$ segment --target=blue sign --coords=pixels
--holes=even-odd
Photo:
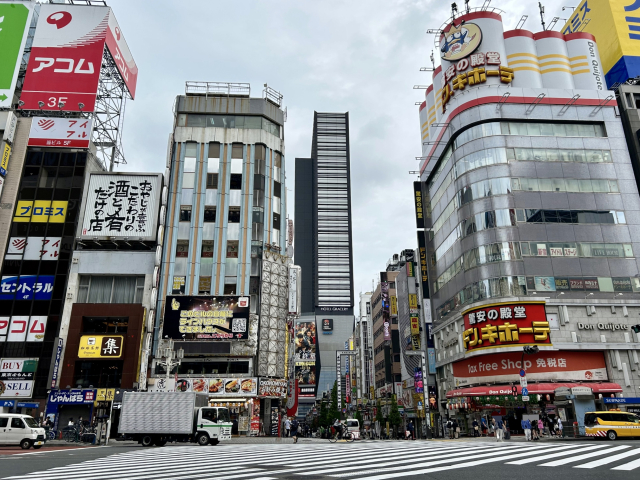
[[[529,392],[528,393],[528,388],[524,387],[520,390],[522,390],[521,395],[524,396],[528,396]]]
[[[12,400],[0,400],[0,407],[5,407],[12,408],[14,405],[16,403]]]
[[[95,398],[95,390],[86,390],[75,389],[71,390],[54,390],[50,392],[48,402],[50,404],[90,404],[94,402]]]
[[[520,377],[525,377],[526,375],[526,373],[524,369],[521,369],[519,373]]]
[[[39,403],[38,403],[19,402],[17,404],[18,409],[19,408],[39,408]]]
[[[640,404],[640,397],[632,397],[624,398],[620,397],[620,398],[616,397],[614,398],[608,397],[604,397],[603,399],[605,404]]]
[[[436,357],[435,348],[428,348],[427,350],[428,358],[428,362],[429,374],[436,374]]]
[[[0,288],[0,300],[8,300],[12,299],[21,300],[50,300],[52,295],[54,279],[52,275],[41,276],[31,275],[17,277],[13,276],[4,276],[1,281]]]

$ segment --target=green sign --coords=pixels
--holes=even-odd
[[[2,2],[0,6],[0,107],[10,107],[12,101],[18,73],[31,19],[33,4],[24,2],[8,3]]]

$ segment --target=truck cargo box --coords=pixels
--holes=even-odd
[[[208,406],[208,396],[191,392],[125,392],[124,394],[118,432],[124,434],[191,434],[194,430],[194,413],[196,408]]]

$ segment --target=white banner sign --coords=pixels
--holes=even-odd
[[[158,207],[161,193],[161,176],[149,174],[91,174],[85,189],[85,198],[83,202],[84,213],[79,237],[88,239],[109,237],[151,240],[156,240],[157,228]]]
[[[28,146],[65,147],[88,148],[91,137],[92,125],[92,119],[71,118],[33,117],[28,142]]]

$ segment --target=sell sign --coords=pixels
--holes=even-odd
[[[463,335],[464,349],[468,351],[503,347],[513,345],[521,346],[526,345],[536,345],[551,346],[551,341],[549,335],[550,329],[546,314],[544,302],[522,302],[517,304],[496,304],[468,310],[463,312],[465,329]]]
[[[37,367],[38,359],[19,358],[15,359],[7,358],[0,359],[0,398],[27,398],[31,397],[32,393],[34,377]]]

